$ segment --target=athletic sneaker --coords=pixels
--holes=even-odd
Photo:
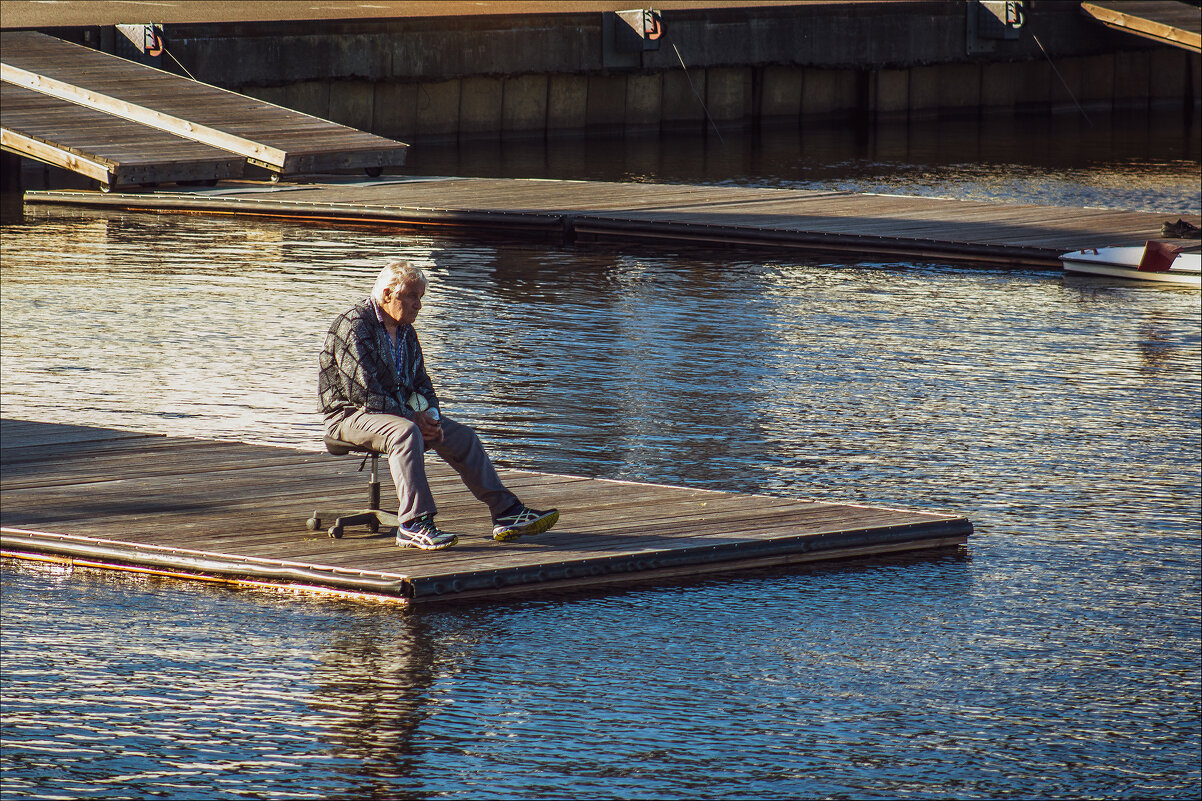
[[[399,547],[414,547],[424,550],[438,550],[450,547],[457,543],[457,536],[442,531],[435,525],[433,515],[428,514],[397,526],[396,542]]]
[[[540,534],[549,530],[558,521],[559,513],[556,509],[541,511],[520,505],[513,513],[494,518],[493,539],[497,541],[506,541],[515,539],[519,537]]]

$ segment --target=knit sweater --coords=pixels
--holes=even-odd
[[[318,394],[322,411],[328,421],[345,417],[359,410],[412,417],[414,412],[406,406],[406,401],[414,391],[424,396],[432,408],[439,405],[432,383],[425,369],[424,359],[416,333],[410,325],[399,326],[398,337],[404,333],[405,361],[412,385],[408,385],[398,373],[392,344],[383,325],[377,318],[371,300],[367,298],[336,318],[329,330],[319,360]]]

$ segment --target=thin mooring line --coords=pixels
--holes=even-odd
[[[1074,102],[1074,103],[1083,116],[1092,127],[1092,122],[1076,98],[1071,89],[1058,70],[1044,47],[1036,35],[1032,34],[1033,38],[1047,59],[1051,67]]]
[[[692,91],[697,98],[707,118],[722,144],[725,145],[724,140],[717,126],[709,112],[704,100],[697,91],[692,81],[687,68],[684,62],[680,52],[673,39],[671,42],[672,46],[682,66],[684,73]]]

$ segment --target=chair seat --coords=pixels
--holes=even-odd
[[[368,446],[353,443],[337,439],[326,435],[323,439],[327,451],[333,455],[339,456],[346,455],[350,453],[373,453],[378,454],[381,452],[376,451]]]
[[[373,534],[382,527],[395,528],[401,524],[395,513],[380,510],[380,483],[377,476],[378,466],[378,457],[383,454],[368,446],[349,442],[325,435],[323,441],[328,452],[335,456],[343,456],[352,453],[363,453],[371,456],[371,475],[368,487],[368,508],[347,512],[334,512],[315,510],[313,514],[306,522],[306,528],[311,531],[316,531],[323,527],[325,521],[333,518],[333,524],[328,529],[329,536],[333,538],[342,538],[345,526],[366,525]],[[359,469],[362,470],[367,461],[366,455]]]

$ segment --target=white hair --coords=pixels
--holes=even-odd
[[[395,294],[401,291],[402,287],[407,284],[418,283],[424,288],[427,284],[427,279],[422,270],[415,265],[402,259],[396,259],[387,263],[379,274],[370,295],[379,303],[383,304],[383,294],[386,288]]]

